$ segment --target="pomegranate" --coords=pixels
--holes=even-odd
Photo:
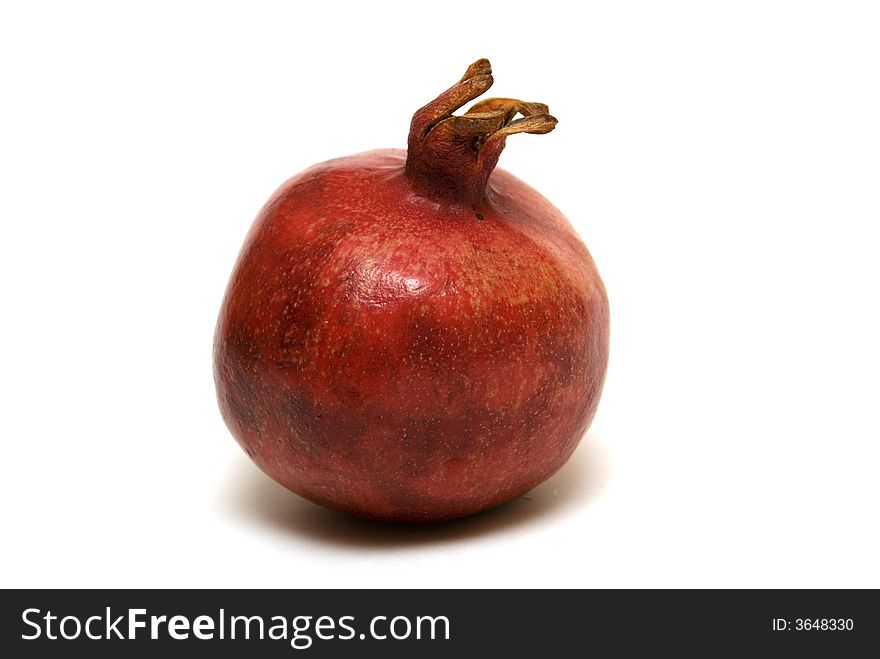
[[[413,115],[406,151],[386,148],[319,163],[285,182],[260,211],[244,243],[222,305],[214,343],[214,369],[220,410],[231,432],[254,462],[274,480],[313,502],[367,518],[415,522],[450,520],[489,508],[525,493],[557,471],[569,458],[594,416],[602,389],[608,356],[609,314],[605,289],[590,254],[565,217],[539,193],[495,165],[509,134],[548,132],[557,125],[546,105],[499,97],[480,101],[459,117],[452,113],[484,93],[494,83],[487,59],[472,63],[461,80]]]

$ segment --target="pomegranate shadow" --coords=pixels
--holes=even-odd
[[[404,524],[366,520],[318,506],[290,492],[263,473],[242,455],[231,467],[224,508],[230,517],[252,523],[276,533],[297,536],[314,542],[365,550],[377,550],[465,541],[522,527],[568,513],[574,513],[600,496],[606,485],[609,468],[606,450],[602,441],[590,433],[583,440],[567,464],[549,479],[524,495],[493,509],[451,522],[428,524]]]

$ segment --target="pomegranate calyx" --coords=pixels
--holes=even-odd
[[[552,131],[558,121],[549,112],[547,105],[507,98],[492,98],[479,101],[460,116],[453,113],[488,90],[493,84],[491,65],[487,59],[481,59],[470,65],[461,80],[415,113],[410,128],[406,169],[407,178],[418,193],[434,197],[444,197],[470,204],[478,203],[484,195],[489,176],[496,165],[508,135],[519,133],[543,134]]]

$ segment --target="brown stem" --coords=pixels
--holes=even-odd
[[[406,174],[411,185],[421,194],[475,204],[483,198],[489,176],[496,165],[507,136],[516,133],[548,133],[555,127],[557,120],[549,114],[546,105],[505,98],[491,98],[477,102],[461,116],[454,116],[454,112],[489,89],[493,83],[490,61],[482,59],[470,65],[461,80],[414,114],[409,134]]]

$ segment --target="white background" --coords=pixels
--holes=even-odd
[[[237,3],[5,3],[0,11],[0,229],[2,457],[0,469],[1,586],[504,587],[880,587],[880,478],[880,263],[880,11],[870,2],[617,3]],[[482,56],[491,58],[497,83],[491,94],[547,102],[561,123],[552,135],[511,137],[500,164],[537,188],[570,217],[592,252],[609,289],[613,318],[612,355],[606,389],[595,424],[567,467],[527,496],[491,513],[439,527],[392,527],[352,520],[302,501],[262,475],[235,444],[217,412],[210,364],[214,322],[234,259],[255,212],[283,180],[317,161],[372,148],[404,146],[410,115]]]

